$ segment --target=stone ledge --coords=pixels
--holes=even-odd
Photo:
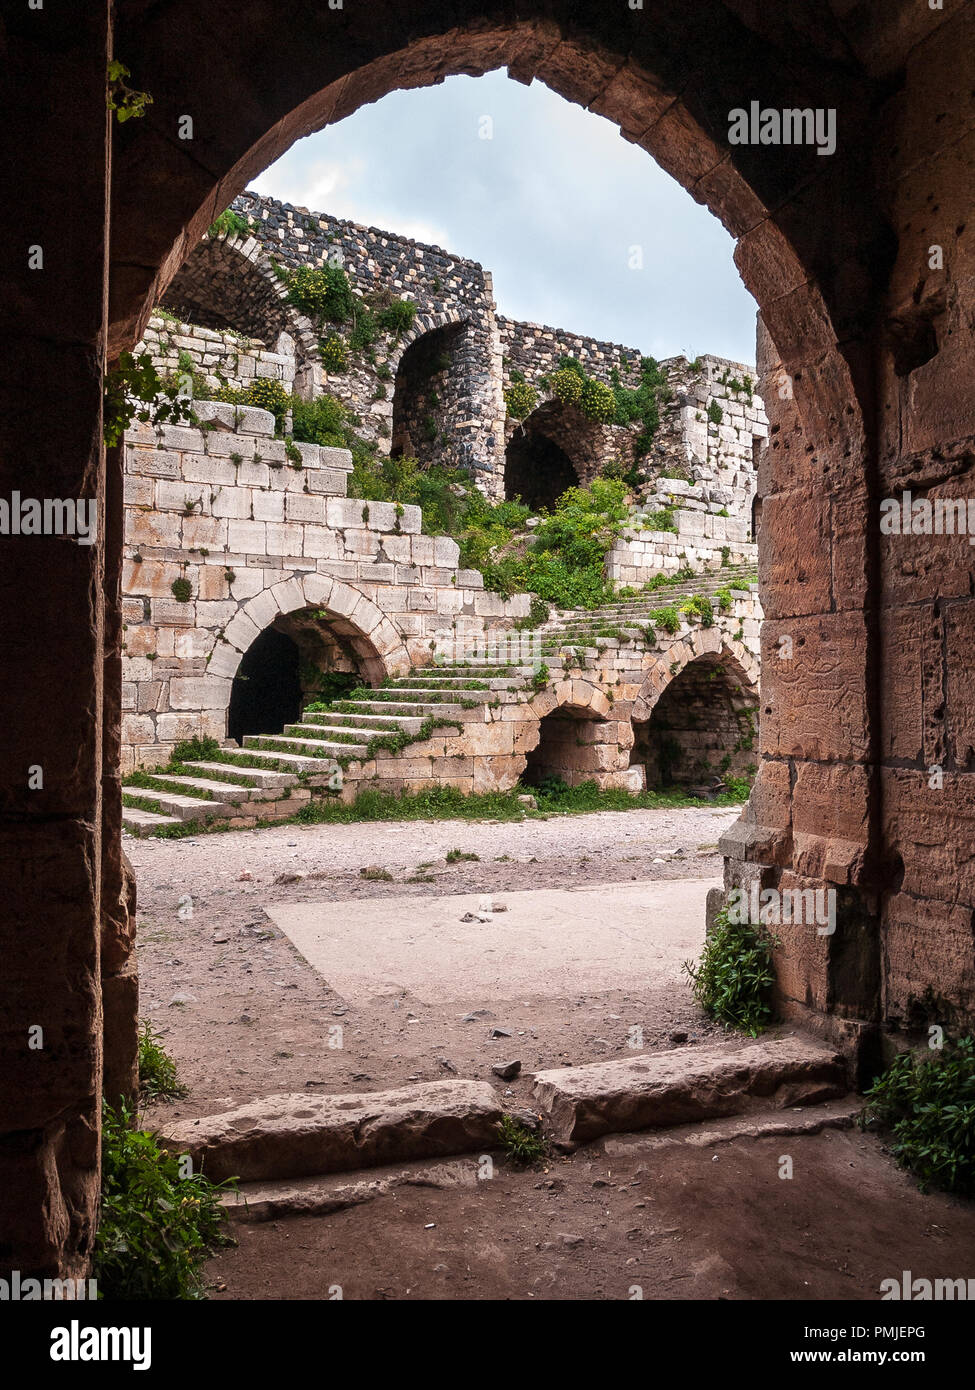
[[[220,1114],[176,1124],[160,1142],[171,1151],[191,1154],[195,1167],[217,1182],[234,1176],[244,1181],[309,1176],[407,1160],[491,1149],[499,1142],[496,1126],[502,1115],[496,1092],[488,1082],[451,1080],[374,1093],[315,1097],[299,1093],[273,1095]]]
[[[666,1127],[745,1112],[756,1098],[772,1099],[777,1107],[840,1098],[849,1090],[843,1057],[819,1043],[797,1036],[766,1038],[736,1049],[728,1044],[692,1048],[536,1073],[532,1090],[543,1113],[547,1115],[557,1141],[581,1143],[606,1133]]]

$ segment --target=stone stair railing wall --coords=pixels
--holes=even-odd
[[[349,451],[299,444],[300,464],[287,456],[285,442],[274,437],[274,417],[267,411],[202,401],[197,406],[200,427],[138,425],[127,432],[125,443],[125,556],[123,576],[123,770],[166,763],[176,742],[193,737],[225,738],[232,681],[244,651],[279,614],[319,608],[368,655],[370,678],[400,674],[432,659],[431,646],[460,621],[468,633],[526,616],[530,601],[526,594],[506,600],[484,589],[480,573],[459,568],[456,541],[422,535],[420,508],[346,498]]]
[[[636,599],[557,615],[530,636],[533,658],[507,661],[487,655],[410,670],[367,694],[334,700],[326,710],[309,710],[277,735],[247,735],[240,748],[226,744],[218,758],[196,762],[178,773],[151,777],[149,785],[126,791],[125,823],[140,835],[211,821],[235,827],[288,817],[313,798],[333,796],[351,802],[365,786],[396,793],[448,786],[463,794],[513,789],[526,770],[529,754],[539,747],[546,716],[566,714],[547,735],[545,771],[573,784],[586,780],[635,792],[646,786],[646,765],[634,759],[635,721],[648,721],[660,696],[690,663],[707,658],[727,672],[740,709],[757,710],[761,612],[751,574],[732,570]],[[653,610],[694,594],[715,595],[720,587],[731,590],[732,602],[707,628],[686,614],[673,635],[649,627]],[[702,736],[699,749],[706,753],[710,741]]]

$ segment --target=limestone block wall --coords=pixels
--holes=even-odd
[[[125,447],[125,554],[123,577],[122,769],[166,762],[176,741],[195,736],[225,738],[232,682],[243,653],[279,615],[314,609],[346,640],[367,679],[398,674],[432,659],[432,647],[461,622],[468,633],[527,615],[528,596],[505,599],[484,590],[480,573],[459,568],[456,541],[422,535],[420,508],[389,503],[366,503],[344,496],[352,459],[347,451],[299,444],[300,462],[288,458],[284,441],[273,438],[274,421],[269,412],[207,402],[198,404],[199,428],[141,426],[127,432]]]
[[[295,389],[297,368],[294,339],[285,332],[278,336],[272,350],[259,341],[230,330],[217,330],[181,321],[155,312],[151,317],[137,352],[149,352],[158,371],[164,376],[177,375],[183,370],[187,357],[192,364],[192,372],[202,377],[210,390],[215,391],[224,385],[237,389],[249,387],[256,379],[266,378],[280,381],[289,393]]]
[[[646,786],[646,763],[634,736],[634,721],[648,721],[660,697],[698,657],[722,662],[742,701],[753,708],[758,700],[760,610],[754,592],[737,594],[730,613],[717,617],[711,628],[684,622],[673,637],[662,637],[656,647],[611,638],[599,639],[596,656],[565,653],[562,666],[552,664],[547,687],[528,697],[525,691],[496,690],[486,702],[458,713],[459,727],[436,729],[431,739],[411,745],[402,754],[380,749],[375,757],[346,768],[343,798],[352,801],[364,786],[413,791],[449,784],[464,793],[512,789],[531,764],[533,772],[558,775],[571,785],[593,779],[601,786],[639,791]]]

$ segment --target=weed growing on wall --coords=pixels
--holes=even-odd
[[[748,923],[732,922],[725,907],[717,915],[714,925],[708,933],[699,963],[684,961],[683,970],[691,978],[694,997],[707,1015],[727,1027],[755,1036],[764,1031],[772,1019],[771,994],[775,976],[772,966],[772,953],[777,941],[763,927]]]

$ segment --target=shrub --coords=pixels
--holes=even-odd
[[[161,1035],[155,1031],[147,1019],[142,1025],[138,1037],[138,1067],[140,1096],[147,1101],[172,1100],[184,1097],[187,1093],[187,1088],[179,1082],[175,1061],[163,1050]]]
[[[220,752],[220,745],[218,739],[211,737],[196,737],[178,742],[173,749],[172,762],[179,764],[195,761],[211,761],[217,758]]]
[[[291,396],[280,380],[259,378],[249,384],[245,392],[245,404],[269,411],[275,416],[276,425],[280,427],[291,406]]]
[[[713,927],[708,933],[699,965],[684,961],[683,968],[691,980],[695,999],[709,1016],[725,1026],[756,1036],[765,1030],[772,1018],[771,992],[775,977],[772,967],[772,953],[777,940],[764,929],[756,924],[731,922],[726,908],[718,913]]]
[[[341,374],[347,372],[349,363],[347,347],[345,342],[340,336],[332,334],[320,343],[320,356],[322,365],[326,372],[333,374]]]
[[[589,379],[583,384],[578,403],[579,408],[585,417],[593,422],[606,423],[612,421],[616,415],[616,399],[612,389],[599,381]]]
[[[673,636],[681,627],[681,618],[677,606],[669,605],[652,611],[649,616],[651,622],[656,630],[661,630]]]
[[[202,1299],[205,1295],[201,1276],[203,1265],[216,1248],[233,1243],[226,1232],[220,1196],[233,1182],[214,1184],[201,1174],[183,1177],[181,1156],[163,1151],[152,1132],[131,1128],[133,1117],[123,1102],[118,1109],[103,1105],[101,1217],[93,1254],[93,1272],[103,1299]]]
[[[716,426],[721,424],[723,420],[723,410],[717,401],[712,401],[707,409],[707,415],[710,422]]]
[[[516,382],[504,391],[504,397],[508,415],[515,420],[525,419],[536,407],[538,402],[538,393],[534,388],[525,382]]]
[[[239,237],[247,235],[250,229],[247,220],[229,207],[221,213],[210,227],[207,234],[212,239],[221,236]]]
[[[189,602],[192,597],[192,586],[190,581],[184,577],[179,577],[171,584],[171,591],[178,602]]]
[[[344,323],[351,317],[354,307],[354,297],[346,272],[339,266],[328,265],[318,268],[304,266],[287,274],[287,299],[303,313],[316,322]]]
[[[378,313],[377,320],[380,327],[384,330],[398,336],[407,331],[414,323],[417,312],[417,304],[407,299],[395,299],[392,303]]]
[[[884,1075],[865,1093],[866,1105],[859,1122],[864,1125],[872,1122],[891,1136],[891,1151],[897,1161],[916,1175],[922,1191],[934,1186],[966,1197],[975,1194],[975,1040],[969,1035],[921,1059],[909,1053],[899,1056]]]
[[[541,1135],[535,1133],[509,1115],[504,1115],[497,1126],[502,1147],[507,1157],[518,1165],[529,1166],[543,1159],[547,1152],[547,1144]]]
[[[553,395],[564,404],[577,404],[582,394],[584,379],[579,372],[567,367],[562,367],[553,374],[550,380],[550,386]]]
[[[343,404],[334,396],[322,395],[311,401],[306,401],[296,395],[292,399],[293,438],[298,442],[313,443],[329,447],[346,447],[347,411]]]

